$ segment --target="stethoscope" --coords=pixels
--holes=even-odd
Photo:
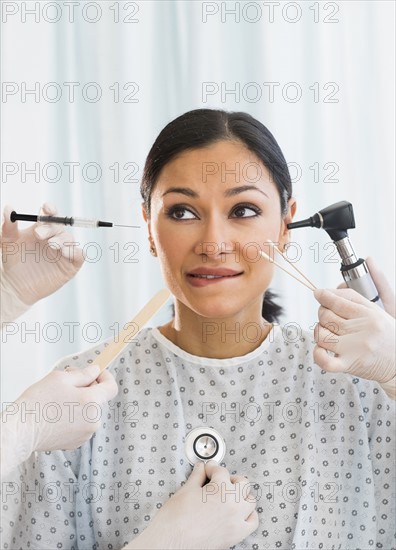
[[[199,461],[206,462],[210,460],[214,460],[220,464],[225,455],[226,447],[224,439],[222,437],[215,429],[206,427],[199,427],[190,431],[187,435],[185,441],[185,452],[189,462],[193,466]]]

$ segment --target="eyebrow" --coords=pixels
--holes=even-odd
[[[228,189],[224,192],[224,197],[231,197],[241,193],[245,191],[251,190],[255,190],[263,194],[268,198],[270,197],[263,191],[257,187],[252,185],[245,185],[241,186]],[[193,190],[189,188],[181,187],[171,187],[162,194],[162,197],[169,193],[180,193],[193,198],[199,198],[199,194]]]

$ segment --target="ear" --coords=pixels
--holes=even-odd
[[[285,216],[282,220],[281,229],[279,237],[279,242],[280,248],[282,251],[284,247],[289,241],[290,230],[287,227],[288,224],[291,223],[295,215],[297,207],[296,199],[292,197],[288,201],[288,208],[287,212]]]
[[[145,221],[147,222],[148,218],[147,212],[146,211],[144,202],[141,203],[142,214]]]
[[[149,239],[152,239],[151,235],[150,218],[146,211],[145,205],[143,201],[141,204],[142,214],[145,221],[147,223],[149,235]]]

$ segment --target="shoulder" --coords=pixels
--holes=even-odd
[[[304,359],[305,364],[313,362],[313,353],[316,343],[314,339],[313,332],[302,328],[296,323],[287,323],[282,325],[274,325],[273,329],[268,336],[268,344],[267,351],[275,356],[286,358],[295,363],[300,359]]]
[[[96,360],[107,347],[113,343],[115,338],[111,337],[91,347],[71,354],[60,359],[54,366],[54,370],[63,370],[68,367],[83,368],[90,364],[94,364]],[[137,338],[125,339],[125,346],[119,354],[109,366],[109,371],[113,371],[116,366],[120,363],[124,363],[126,358],[140,353],[140,350],[144,350],[148,347],[155,345],[155,341],[151,336],[152,327],[148,327],[142,329],[136,337]]]
[[[310,392],[320,398],[330,395],[339,402],[346,400],[350,402],[359,402],[363,410],[367,411],[375,408],[379,410],[383,408],[387,410],[394,408],[396,402],[390,398],[379,383],[342,372],[332,372],[324,370],[315,363],[313,354],[316,344],[313,331],[303,329],[296,323],[287,323],[278,326],[274,334],[270,352],[273,357],[279,357],[280,362],[287,362],[288,368],[293,372],[293,380],[302,380],[303,384],[310,386]]]

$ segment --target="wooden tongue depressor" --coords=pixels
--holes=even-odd
[[[113,342],[109,343],[97,357],[93,362],[93,364],[98,365],[101,372],[116,358],[131,341],[132,338],[137,335],[144,326],[168,300],[172,293],[167,288],[163,288],[153,296],[150,300],[126,326],[115,338]]]
[[[293,274],[278,263],[271,257],[263,251],[260,251],[261,255],[268,260],[285,272],[292,277],[305,286],[310,290],[313,291],[316,289],[315,285],[310,281],[307,278],[300,270],[296,270],[309,282],[309,285],[301,279],[300,279],[294,275]],[[293,264],[289,264],[291,265],[296,269],[297,269]],[[286,259],[285,257],[286,261],[289,261]]]

